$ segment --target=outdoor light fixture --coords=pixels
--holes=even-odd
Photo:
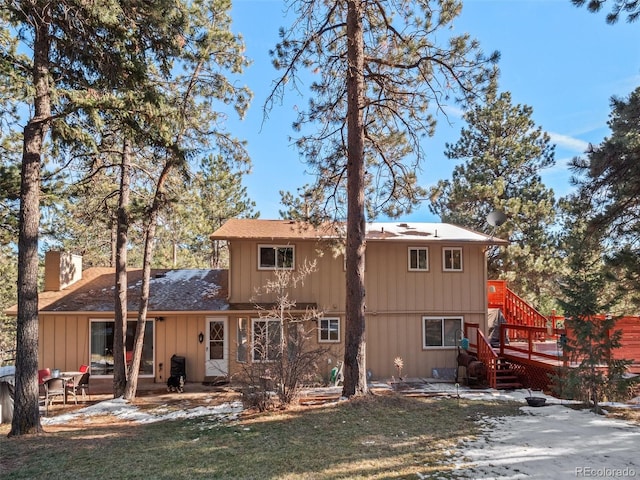
[[[204,339],[204,335],[201,331],[198,336],[199,343],[203,343]]]

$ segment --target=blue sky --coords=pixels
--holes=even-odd
[[[598,144],[609,134],[608,123],[611,95],[626,97],[640,84],[640,22],[629,24],[622,20],[617,25],[607,25],[604,18],[606,12],[595,14],[573,6],[569,0],[465,0],[461,16],[454,21],[455,32],[467,32],[478,40],[486,54],[496,49],[501,52],[499,89],[511,92],[513,103],[532,106],[534,123],[548,132],[556,146],[556,166],[543,172],[543,181],[561,197],[570,191],[568,161],[584,152],[589,143]],[[296,192],[297,188],[313,180],[305,174],[305,166],[289,139],[296,108],[306,106],[307,100],[295,92],[288,92],[282,104],[274,106],[267,119],[263,119],[263,104],[278,73],[273,69],[268,52],[278,42],[278,28],[289,26],[284,14],[284,3],[279,0],[233,0],[233,31],[243,35],[248,55],[253,62],[241,79],[254,93],[252,105],[243,121],[230,120],[228,125],[233,134],[246,140],[253,165],[252,172],[244,181],[250,198],[255,201],[262,218],[278,218],[280,190]],[[450,177],[455,163],[444,156],[444,144],[456,142],[464,125],[452,103],[448,118],[439,116],[435,136],[425,140],[426,160],[418,174],[421,186],[429,187],[441,179]],[[414,221],[438,221],[424,204],[406,219]]]

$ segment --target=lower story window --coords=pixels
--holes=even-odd
[[[340,318],[319,318],[319,342],[340,342]]]
[[[238,318],[237,333],[237,362],[247,362],[248,360],[249,328],[249,318]]]
[[[462,331],[463,320],[462,317],[425,317],[423,319],[423,348],[446,347],[455,347]]]
[[[252,355],[253,361],[259,362],[266,361],[274,361],[279,358],[282,330],[280,320],[262,319],[253,319],[252,326]]]
[[[92,375],[113,375],[114,371],[114,359],[113,355],[114,335],[115,321],[92,320],[90,324],[91,343],[90,348],[91,370]],[[145,328],[145,332],[141,363],[140,364],[139,375],[154,375],[153,360],[153,350],[154,322],[151,320],[147,320]],[[125,351],[125,358],[127,363],[131,362],[137,321],[128,321],[126,329]]]

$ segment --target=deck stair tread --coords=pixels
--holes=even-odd
[[[499,357],[496,363],[496,389],[511,389],[522,388],[522,385],[517,374],[510,363],[506,359]]]

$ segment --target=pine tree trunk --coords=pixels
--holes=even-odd
[[[130,190],[130,165],[131,161],[130,142],[125,140],[123,148],[122,157],[120,187],[120,194],[117,218],[118,219],[116,249],[116,287],[113,353],[114,361],[113,390],[114,399],[124,395],[127,380],[125,342],[128,310],[127,305],[127,250],[129,219],[128,213]]]
[[[44,140],[49,129],[51,114],[49,75],[49,58],[50,44],[47,19],[42,17],[42,21],[37,27],[34,49],[34,84],[35,88],[34,117],[29,120],[24,130],[21,178],[19,237],[18,242],[18,299],[16,368],[13,421],[9,436],[15,436],[42,433],[39,414],[38,354],[38,241],[40,218],[41,153]]]
[[[153,258],[154,243],[159,214],[162,204],[164,186],[173,167],[172,163],[168,162],[165,166],[158,180],[153,203],[148,212],[147,227],[145,230],[145,236],[143,260],[143,275],[137,324],[134,342],[132,361],[128,379],[124,393],[124,398],[128,400],[132,400],[136,397],[139,369],[142,358],[142,354],[150,293],[150,287],[151,265]]]
[[[347,88],[348,102],[347,122],[348,126],[347,165],[348,182],[347,187],[348,193],[346,260],[346,317],[343,396],[349,397],[367,394],[366,364],[365,351],[366,346],[365,327],[365,296],[364,273],[365,225],[364,191],[365,187],[363,106],[364,102],[364,46],[362,22],[364,8],[361,0],[350,0],[348,4],[347,20],[348,56]]]

